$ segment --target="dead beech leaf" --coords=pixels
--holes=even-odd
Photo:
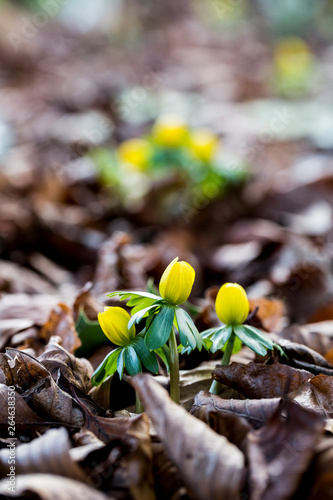
[[[296,490],[303,474],[309,465],[314,453],[314,449],[320,438],[323,428],[324,422],[322,417],[311,412],[286,399],[262,428],[248,434],[248,451],[251,493],[251,500],[282,500],[289,499]]]
[[[93,371],[91,364],[84,358],[78,358],[71,354],[63,347],[57,343],[57,338],[52,337],[43,354],[38,357],[38,359],[42,364],[48,370],[55,381],[59,378],[59,372],[72,384],[87,393],[91,388],[91,378]]]
[[[333,336],[333,321],[326,323],[327,327],[325,331],[322,331],[321,326],[325,324],[323,323],[316,325],[294,325],[287,328],[278,334],[278,337],[296,343],[306,346],[324,356],[333,346],[333,339],[329,337]],[[328,334],[324,332],[330,332]]]
[[[255,311],[257,307],[258,309],[255,315],[251,320],[251,324],[258,328],[262,328],[269,332],[274,332],[280,329],[282,319],[285,313],[285,308],[283,302],[277,299],[270,299],[263,297],[262,298],[252,299],[249,300],[250,306],[250,312]]]
[[[67,499],[102,500],[115,500],[109,495],[107,495],[79,481],[74,480],[51,474],[28,474],[26,475],[20,475],[15,478],[15,491],[9,494],[8,489],[8,480],[7,478],[0,481],[0,495],[4,495],[4,498],[32,498],[35,500],[62,500]]]
[[[177,467],[193,498],[201,500],[229,499],[235,499],[242,489],[245,470],[244,455],[224,437],[218,435],[205,424],[189,414],[182,408],[171,401],[166,391],[151,377],[147,375],[141,374],[135,376],[131,382],[137,391],[147,413],[153,422],[155,429],[163,444],[167,454]]]
[[[308,381],[305,381],[297,390],[288,395],[294,401],[295,401],[305,408],[312,410],[323,415],[326,419],[333,418],[333,377],[320,374]]]
[[[203,406],[195,412],[195,416],[207,424],[217,433],[227,438],[229,442],[235,445],[246,455],[247,451],[247,435],[249,431],[253,429],[246,419],[237,415],[236,413],[229,413],[218,411],[212,406]]]
[[[279,343],[283,348],[287,356],[287,360],[281,356],[281,361],[289,365],[297,368],[306,370],[316,375],[322,373],[328,375],[333,375],[333,366],[328,362],[326,358],[314,350],[305,345],[292,342],[280,338]]]
[[[48,371],[38,360],[26,353],[19,350],[8,348],[5,354],[0,353],[0,365],[6,377],[6,381],[7,385],[14,385],[23,397],[31,399],[33,409],[42,417],[49,421],[59,422],[76,427],[82,427],[84,424],[84,415],[74,399],[60,388],[52,378]]]
[[[232,387],[237,390],[247,398],[273,398],[285,395],[296,389],[305,381],[312,378],[313,374],[304,370],[297,369],[278,363],[268,365],[260,363],[250,363],[246,365],[234,362],[227,366],[217,365],[213,373],[213,378],[223,384]]]
[[[155,487],[158,500],[168,500],[171,498],[177,500],[188,498],[187,490],[178,470],[174,464],[166,455],[163,444],[160,441],[152,443],[154,469]]]
[[[85,482],[89,479],[84,472],[75,462],[70,456],[71,442],[67,430],[63,427],[58,429],[51,429],[41,436],[28,443],[24,443],[17,447],[15,457],[15,468],[16,474],[26,474],[37,473],[53,474],[80,480]],[[8,471],[9,448],[0,449],[0,470],[2,474],[6,475]]]
[[[333,497],[333,447],[332,438],[323,438],[317,446],[315,450],[315,455],[309,472],[312,479],[312,484],[306,484],[307,490],[311,492],[307,500],[331,500]]]
[[[59,303],[51,312],[47,322],[44,325],[40,333],[41,338],[48,342],[51,336],[59,336],[62,340],[62,346],[69,352],[73,354],[81,345],[81,341],[78,336],[75,327],[72,310],[65,304]]]
[[[200,418],[200,414],[201,408],[214,408],[214,410],[223,414],[235,414],[245,419],[255,428],[261,427],[276,410],[279,405],[281,400],[280,398],[262,399],[246,399],[242,400],[232,399],[225,399],[207,392],[201,391],[195,398],[191,411],[191,413]]]
[[[15,391],[15,407],[16,411],[15,422],[16,428],[19,433],[26,432],[35,434],[37,432],[42,430],[45,425],[44,421],[31,409],[20,394]],[[8,395],[9,390],[7,385],[0,384],[0,431],[8,435]]]

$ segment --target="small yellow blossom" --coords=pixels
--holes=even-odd
[[[159,285],[159,289],[161,296],[173,305],[179,305],[186,301],[191,292],[195,277],[195,271],[191,265],[184,261],[178,262],[178,256],[166,268],[161,278]]]
[[[246,292],[243,287],[236,283],[225,283],[220,289],[217,295],[215,306],[217,315],[220,320],[228,326],[233,326],[242,324],[248,316],[250,307]]]
[[[135,336],[136,332],[134,324],[128,331],[128,323],[130,319],[129,313],[124,309],[120,307],[104,307],[104,312],[98,313],[98,320],[101,327],[104,333],[110,341],[116,345],[121,346],[126,346]]]
[[[118,156],[121,161],[137,168],[142,171],[148,164],[152,154],[152,150],[151,146],[148,141],[138,138],[134,138],[122,142],[118,148]]]
[[[191,133],[189,142],[190,148],[196,157],[202,161],[207,162],[211,161],[214,157],[218,149],[219,142],[218,137],[209,130],[205,129],[198,129]]]
[[[153,128],[152,133],[154,139],[156,143],[162,146],[169,147],[178,147],[184,144],[186,140],[188,131],[186,123],[180,116],[171,114],[160,116],[156,122]]]
[[[276,45],[274,59],[276,70],[279,77],[288,79],[300,79],[307,77],[312,67],[313,57],[311,50],[305,41],[296,37],[289,37],[280,40]]]

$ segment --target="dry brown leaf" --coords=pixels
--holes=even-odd
[[[314,411],[323,415],[326,419],[333,418],[333,377],[320,374],[310,380],[303,383],[297,390],[288,395],[292,400],[298,402],[301,406]]]
[[[29,443],[22,444],[17,447],[15,455],[15,470],[16,474],[30,474],[34,473],[53,474],[79,480],[85,482],[90,480],[84,472],[74,461],[71,457],[69,452],[72,447],[68,433],[64,427],[57,429],[50,429],[43,435],[35,439]],[[9,448],[0,449],[0,470],[2,474],[6,475],[8,471]]]
[[[258,328],[262,328],[269,332],[274,332],[280,329],[282,319],[285,313],[285,308],[283,302],[277,299],[270,299],[262,297],[263,298],[251,299],[249,300],[250,306],[250,312],[255,311],[257,307],[258,309],[255,315],[251,320],[251,324]]]
[[[32,498],[35,500],[62,500],[66,499],[103,500],[114,500],[111,496],[103,493],[81,482],[51,474],[29,474],[17,476],[15,480],[15,492],[8,494],[8,480],[4,479],[0,481],[0,495],[4,495],[4,498]]]
[[[303,474],[309,465],[314,453],[314,449],[320,438],[324,423],[322,417],[306,410],[291,401],[285,400],[262,428],[248,434],[248,451],[250,474],[251,500],[288,500],[296,490]]]
[[[22,433],[34,434],[37,432],[42,430],[45,425],[50,425],[50,423],[45,423],[28,405],[20,394],[15,391],[15,409],[16,413],[15,420],[15,424],[17,432]],[[0,429],[7,437],[8,433],[8,402],[9,390],[8,385],[0,384]]]
[[[235,446],[228,442],[226,438],[218,435],[205,424],[189,414],[182,408],[171,401],[166,391],[150,376],[141,374],[135,376],[131,382],[137,391],[147,413],[151,419],[170,459],[174,462],[193,497],[200,500],[211,500],[223,498],[227,500],[236,498],[242,488],[245,473],[244,456]]]
[[[201,391],[195,398],[191,413],[192,413],[200,418],[199,413],[201,412],[201,408],[215,408],[213,409],[224,414],[235,414],[245,419],[255,428],[261,427],[276,410],[279,406],[281,399],[279,398],[263,399],[246,399],[242,400],[232,399],[225,399],[207,392]]]
[[[277,335],[279,337],[292,342],[304,345],[324,356],[333,346],[333,336],[333,321],[325,324],[327,325],[326,330],[330,334],[326,334],[320,328],[323,323],[316,325],[294,325],[285,329]]]
[[[264,398],[273,398],[285,395],[299,387],[303,382],[312,378],[313,374],[304,370],[301,370],[277,363],[269,365],[258,363],[250,363],[246,365],[234,362],[227,366],[217,365],[213,373],[213,378],[221,383],[234,388],[247,398],[255,399]]]
[[[81,345],[81,342],[76,331],[72,310],[65,304],[59,303],[51,312],[47,322],[44,325],[40,333],[41,338],[48,342],[51,336],[59,336],[62,340],[62,345],[68,352],[73,354]]]

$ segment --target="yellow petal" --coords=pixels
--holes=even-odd
[[[166,268],[160,280],[159,289],[161,296],[173,305],[178,305],[186,301],[191,292],[195,277],[195,271],[191,265],[184,261],[178,262],[178,256]]]
[[[116,345],[121,346],[125,346],[134,338],[135,334],[135,326],[133,325],[129,331],[128,328],[128,323],[130,319],[129,313],[124,309],[120,307],[105,307],[103,312],[98,313],[98,320],[102,329],[104,333],[110,341]]]
[[[188,131],[187,126],[185,122],[180,116],[176,115],[169,114],[160,117],[156,122],[153,128],[152,133],[155,142],[163,146],[170,147],[178,147],[184,144],[187,136]]]
[[[138,138],[134,138],[122,142],[118,148],[118,155],[121,161],[130,165],[136,167],[141,170],[146,167],[150,159],[152,153],[152,149],[150,145],[147,141]]]
[[[217,151],[219,142],[218,137],[209,130],[204,129],[200,129],[192,132],[189,143],[190,143],[190,148],[194,155],[205,163],[213,159]]]
[[[236,283],[225,283],[220,289],[217,295],[215,307],[217,315],[222,322],[229,326],[239,325],[243,323],[249,314],[249,303],[246,292],[243,287]]]

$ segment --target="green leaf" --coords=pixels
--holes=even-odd
[[[174,309],[170,307],[164,307],[154,318],[147,331],[145,339],[145,344],[149,350],[155,350],[163,346],[168,341],[171,331],[173,325],[174,315]]]
[[[214,353],[219,349],[222,349],[226,343],[229,339],[232,333],[232,327],[224,327],[220,329],[217,329],[213,335],[210,339],[212,342],[211,352]]]
[[[267,352],[267,348],[259,341],[252,336],[250,336],[248,332],[244,329],[244,325],[240,326],[237,326],[233,327],[235,333],[238,338],[246,345],[255,352],[260,355],[265,355]]]
[[[117,370],[117,361],[120,354],[121,348],[119,347],[109,353],[102,362],[96,369],[93,374],[91,381],[93,386],[100,385],[105,379],[114,374]]]
[[[204,331],[200,334],[203,340],[204,339],[209,338],[218,330],[223,327],[214,327],[216,328],[211,328]]]
[[[155,352],[161,359],[165,365],[168,372],[170,371],[170,365],[169,367],[170,361],[169,349],[167,345],[165,345],[160,348],[156,349]]]
[[[142,369],[140,360],[133,346],[129,344],[124,350],[125,353],[124,358],[125,362],[125,366],[129,375],[133,376],[137,374],[142,372]]]
[[[124,366],[125,360],[124,362],[125,350],[127,348],[123,348],[121,351],[117,361],[117,371],[119,375],[120,379],[122,379],[124,370]]]
[[[178,307],[175,310],[177,322],[178,329],[181,343],[185,346],[189,344],[194,350],[197,346],[200,351],[202,347],[202,339],[199,333],[192,320],[185,310]]]
[[[254,338],[263,345],[269,349],[273,349],[274,344],[275,343],[259,330],[255,328],[248,325],[242,325],[243,330],[250,336],[252,336],[252,338]]]
[[[159,301],[154,301],[153,299],[143,298],[137,298],[132,300],[132,299],[127,302],[127,306],[131,307],[131,314],[133,315],[137,313],[137,312],[158,302]]]
[[[146,346],[143,338],[137,336],[131,344],[131,345],[135,350],[139,358],[147,369],[154,374],[158,373],[159,366],[156,357],[155,353],[153,351],[149,351]]]
[[[106,295],[110,298],[114,297],[119,296],[120,300],[125,300],[129,298],[134,299],[140,297],[149,298],[155,300],[161,300],[161,297],[157,295],[151,293],[138,291],[116,291]]]
[[[76,323],[76,330],[78,334],[82,344],[75,352],[76,357],[83,357],[88,354],[91,354],[95,350],[102,345],[109,343],[109,341],[103,332],[100,326],[98,321],[93,321],[89,320],[84,311],[81,307],[79,314],[78,319]]]
[[[155,305],[150,305],[150,306],[138,311],[137,313],[132,316],[128,324],[128,329],[130,329],[135,323],[138,324],[151,309],[151,313],[153,313],[152,309],[153,309],[159,306]]]

